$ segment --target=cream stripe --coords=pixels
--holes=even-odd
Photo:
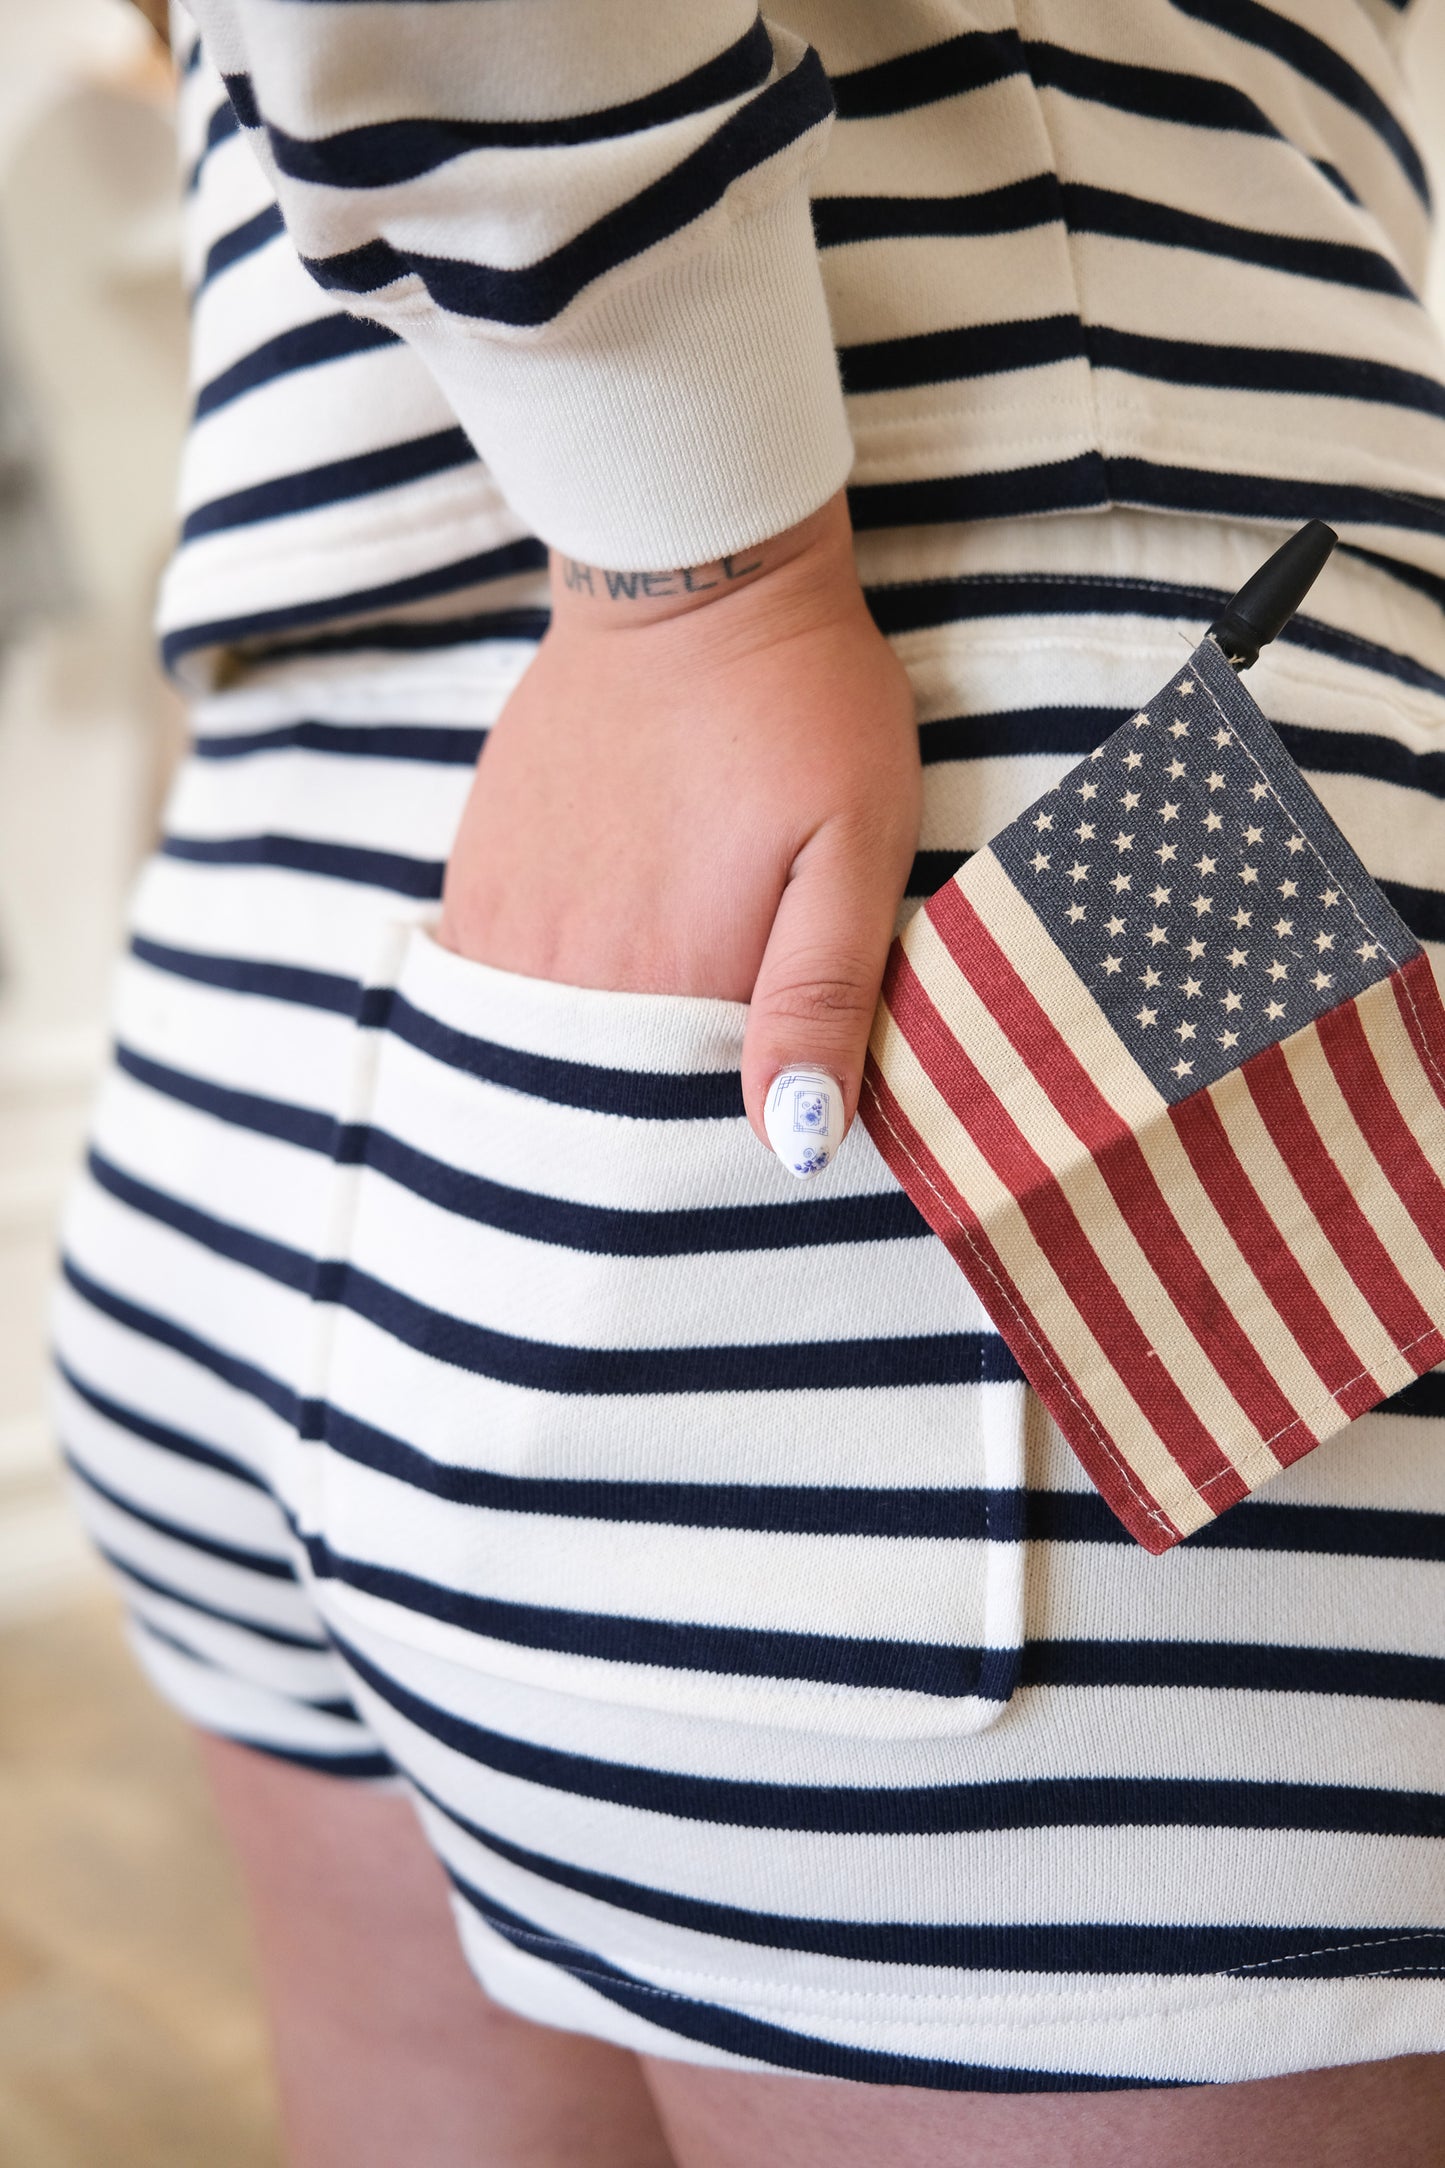
[[[955,877],[959,888],[973,906],[1056,1029],[1071,1045],[1099,1041],[1097,1061],[1089,1064],[1091,1078],[1098,1090],[1131,1129],[1139,1130],[1165,1111],[1167,1102],[1111,1027],[1100,1033],[1101,1011],[1090,992],[1052,941],[1040,920],[990,851],[979,852]]]
[[[1384,982],[1367,990],[1356,1002],[1364,1032],[1406,1123],[1436,1175],[1445,1182],[1445,1111],[1402,1018],[1391,984]]]
[[[1363,1367],[1383,1383],[1399,1374],[1401,1359],[1391,1340],[1331,1246],[1268,1131],[1238,1070],[1210,1086],[1210,1095],[1242,1165],[1257,1190],[1271,1200],[1272,1213],[1281,1235],[1306,1265],[1317,1291],[1360,1359]]]
[[[1184,1534],[1208,1520],[1211,1513],[1129,1393],[1037,1243],[1013,1196],[993,1173],[923,1067],[885,1003],[875,1021],[871,1050],[924,1144],[977,1215],[1004,1266],[1041,1318],[1048,1317],[1047,1335],[1074,1382],[1078,1396],[1095,1414],[1119,1460]],[[980,1282],[988,1284],[983,1266],[976,1267]]]
[[[1267,1355],[1281,1388],[1300,1412],[1316,1408],[1327,1398],[1321,1380],[1248,1263],[1210,1199],[1168,1117],[1167,1104],[1104,1018],[1089,1019],[1095,1006],[1083,986],[990,853],[982,853],[959,874],[957,882],[1026,979],[1031,993],[1062,1034],[1081,1020],[1091,1023],[1089,1073],[1096,1087],[1136,1135],[1151,1168],[1211,1277],[1228,1295],[1238,1321],[1255,1346]],[[982,859],[978,895],[970,878]]]
[[[1066,1123],[956,964],[933,924],[922,916],[910,926],[907,949],[921,981],[989,1085],[1052,1172],[1163,1367],[1230,1460],[1248,1480],[1265,1480],[1281,1465],[1264,1445],[1264,1434],[1237,1401],[1168,1292],[1106,1184],[1090,1150]],[[1321,1389],[1311,1374],[1307,1395],[1313,1401]],[[1102,1035],[1096,1017],[1093,1036]]]
[[[1383,1172],[1371,1147],[1356,1123],[1313,1027],[1293,1035],[1281,1048],[1309,1113],[1359,1207],[1379,1237],[1391,1259],[1433,1319],[1445,1319],[1445,1270],[1436,1260]]]

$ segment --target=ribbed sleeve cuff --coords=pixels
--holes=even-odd
[[[515,511],[548,543],[579,560],[630,571],[705,563],[779,533],[819,508],[846,480],[852,452],[806,191],[796,185],[695,247],[670,250],[533,341],[499,338],[453,317],[392,318],[429,365]]]

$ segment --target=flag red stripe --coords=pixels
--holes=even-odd
[[[889,1005],[915,1054],[996,1175],[1011,1190],[1032,1233],[1123,1383],[1193,1484],[1219,1491],[1216,1511],[1246,1495],[1246,1485],[1151,1346],[1046,1162],[1034,1151],[982,1074],[949,1032],[904,952],[895,950]]]
[[[1239,1071],[1273,1140],[1334,1249],[1367,1302],[1402,1350],[1431,1330],[1431,1320],[1398,1270],[1354,1197],[1316,1129],[1278,1044],[1251,1057]]]
[[[1351,1416],[1364,1412],[1382,1397],[1380,1386],[1369,1374],[1285,1240],[1240,1159],[1209,1092],[1202,1091],[1170,1108],[1170,1118],[1200,1181],[1258,1279],[1323,1383]],[[1301,1431],[1274,1444],[1279,1458],[1288,1461],[1311,1449],[1311,1439]]]
[[[1092,1152],[1101,1175],[1155,1273],[1235,1399],[1266,1440],[1304,1432],[1300,1416],[1233,1314],[1231,1294],[1218,1286],[1179,1224],[1135,1135],[1095,1085],[1069,1043],[1042,1008],[978,913],[953,883],[928,904],[929,915],[958,965],[1062,1117]],[[1099,1030],[1112,1029],[1101,1016]]]
[[[1129,1469],[1007,1270],[979,1220],[917,1132],[871,1054],[866,1061],[860,1115],[880,1155],[971,1281],[976,1293],[1096,1487],[1133,1536],[1156,1555],[1178,1541],[1181,1533]]]
[[[1445,1265],[1445,1189],[1400,1111],[1367,1038],[1355,1003],[1345,1003],[1316,1021],[1316,1029],[1337,1082],[1356,1123],[1436,1260]]]
[[[1419,951],[1390,976],[1400,1014],[1425,1072],[1438,1098],[1445,1104],[1445,1014],[1435,976],[1427,956]]]

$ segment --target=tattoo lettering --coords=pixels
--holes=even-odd
[[[684,567],[655,572],[623,572],[594,567],[566,556],[558,559],[565,588],[619,603],[656,600],[677,596],[699,594],[747,580],[764,569],[763,556],[742,560],[730,554],[708,565]]]

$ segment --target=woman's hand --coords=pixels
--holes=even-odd
[[[784,1067],[818,1067],[838,1078],[851,1122],[882,971],[918,833],[921,784],[912,697],[905,673],[868,615],[855,575],[846,510],[840,497],[788,534],[715,565],[662,574],[613,574],[553,558],[553,625],[488,738],[447,869],[440,935],[459,954],[522,974],[600,988],[715,996],[752,1002],[742,1062],[748,1116],[761,1139],[768,1086]]]

